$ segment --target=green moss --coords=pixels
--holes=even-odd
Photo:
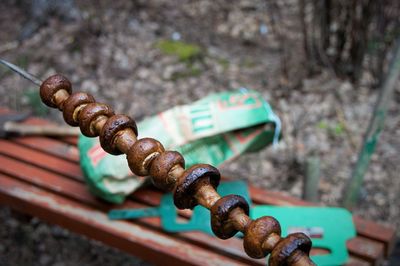
[[[341,123],[340,123],[335,126],[333,131],[336,136],[341,136],[344,132],[344,125]]]
[[[324,121],[320,121],[317,125],[318,128],[323,129],[327,129],[328,128],[328,124]]]
[[[257,65],[255,61],[250,58],[246,58],[242,61],[241,65],[246,68],[252,68],[256,66]]]
[[[196,59],[201,57],[202,53],[202,51],[200,47],[196,45],[192,44],[184,43],[186,42],[167,40],[160,40],[156,45],[157,48],[161,50],[164,54],[169,55],[177,56],[180,60],[186,62],[190,61],[194,61]]]
[[[171,80],[176,81],[176,80],[185,78],[198,76],[202,73],[201,69],[198,68],[190,65],[186,70],[178,72],[172,74]]]
[[[218,58],[217,61],[223,68],[224,70],[228,69],[229,65],[229,61],[226,59],[222,58]]]
[[[339,137],[343,135],[345,131],[345,125],[342,123],[336,123],[334,122],[329,124],[325,121],[320,121],[317,125],[318,128],[323,130],[327,130],[328,134],[333,137]]]

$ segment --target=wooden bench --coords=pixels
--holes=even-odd
[[[117,207],[94,198],[86,189],[80,169],[78,151],[76,147],[77,138],[54,139],[45,137],[20,137],[0,141],[0,203],[48,222],[59,225],[77,233],[87,236],[156,264],[197,265],[265,265],[265,259],[257,260],[249,258],[244,252],[241,239],[221,240],[200,232],[168,233],[162,230],[159,218],[144,218],[133,221],[110,221],[106,216],[107,211]],[[346,243],[351,257],[347,265],[380,265],[390,253],[395,240],[395,230],[354,216],[358,236]],[[250,192],[253,202],[257,204],[288,205],[311,205],[310,203],[276,192],[263,190],[250,186]],[[120,207],[126,208],[158,206],[162,192],[152,188],[143,188],[136,192]],[[37,118],[29,118],[26,123],[43,124],[48,122]],[[189,212],[180,212],[182,218],[188,217]],[[0,113],[9,112],[5,109],[0,109]]]

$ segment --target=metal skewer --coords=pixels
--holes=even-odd
[[[43,83],[42,82],[40,79],[29,73],[17,66],[9,62],[2,59],[0,59],[0,63],[12,70],[21,76],[35,84],[35,85],[39,86]]]

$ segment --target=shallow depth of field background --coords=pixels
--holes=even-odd
[[[66,1],[62,7],[40,7],[36,10],[26,1],[5,0],[0,5],[0,57],[14,63],[43,78],[57,72],[62,73],[72,81],[74,88],[91,93],[100,101],[109,103],[117,112],[128,114],[138,120],[177,105],[189,103],[213,92],[245,87],[260,91],[283,121],[283,139],[277,147],[266,149],[258,153],[246,155],[221,167],[222,173],[237,179],[248,180],[258,186],[301,197],[306,159],[317,155],[321,162],[321,178],[319,186],[320,202],[330,206],[339,206],[343,193],[343,189],[349,179],[373,109],[394,40],[399,28],[399,2],[385,0],[383,4],[372,3],[377,1],[331,1],[330,17],[325,6],[315,7],[310,1],[302,0],[268,1],[159,0],[141,1]],[[35,219],[26,223],[16,219],[6,207],[0,207],[0,265],[138,265],[144,262],[54,226],[49,226]],[[384,129],[364,180],[360,201],[354,212],[365,218],[385,224],[400,225],[400,115],[400,86],[396,87],[390,106]],[[60,113],[40,106],[36,87],[9,71],[0,67],[0,105],[21,111],[30,111],[37,115],[62,122]],[[178,44],[179,50],[170,49],[171,43]],[[360,6],[353,10],[352,2],[358,2]],[[370,9],[360,2],[376,6]],[[3,260],[6,253],[11,259]]]

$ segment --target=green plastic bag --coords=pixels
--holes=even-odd
[[[178,106],[145,119],[138,124],[139,138],[149,137],[157,139],[164,145],[165,149],[179,151],[185,157],[186,167],[199,163],[206,163],[217,166],[246,152],[257,151],[278,140],[280,132],[280,121],[268,104],[259,93],[244,88],[236,91],[216,93],[206,97],[189,105]],[[133,175],[128,166],[125,155],[115,156],[107,154],[101,147],[97,138],[88,138],[84,136],[80,136],[78,145],[80,152],[81,165],[89,188],[92,193],[112,203],[121,203],[130,194],[143,184],[146,178]]]

